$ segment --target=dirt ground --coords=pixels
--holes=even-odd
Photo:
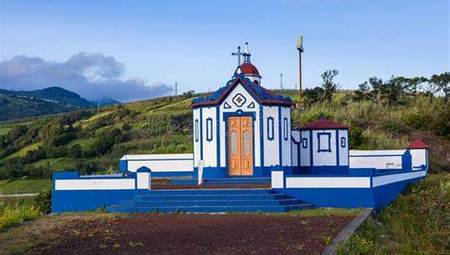
[[[86,213],[84,214],[69,214],[45,216],[19,227],[0,233],[0,253],[7,254],[162,254],[319,254],[347,224],[357,216],[348,215],[304,216],[298,213],[278,214],[147,214],[125,215],[98,213]]]

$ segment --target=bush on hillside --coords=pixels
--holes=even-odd
[[[42,192],[37,196],[33,199],[33,205],[43,214],[47,214],[51,212],[51,189],[48,189]]]

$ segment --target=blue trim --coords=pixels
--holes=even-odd
[[[241,107],[247,102],[247,100],[245,96],[240,93],[237,93],[231,100],[236,106],[240,108]],[[236,97],[241,97],[243,100],[243,102],[241,103],[238,102],[238,103],[235,102],[235,98],[238,98]]]
[[[317,133],[318,144],[318,148],[317,152],[331,152],[331,133],[327,132],[320,132],[322,133]],[[322,149],[321,146],[321,136],[328,136],[328,149]]]
[[[336,145],[336,165],[338,166],[340,165],[339,150],[340,150],[338,140],[339,142],[339,134],[337,129],[336,132],[336,136],[335,138],[336,142],[335,147]]]
[[[302,138],[302,142],[300,143],[302,143],[302,147],[303,149],[307,149],[308,147],[308,139],[306,138]]]
[[[285,116],[283,119],[283,129],[284,133],[283,136],[285,137],[283,137],[286,142],[288,139],[288,120]]]
[[[347,145],[346,138],[345,137],[341,137],[340,142],[340,147],[342,148],[346,148],[346,143]]]
[[[124,173],[125,172],[128,170],[128,160],[119,160],[119,168],[120,172]]]
[[[282,107],[278,106],[278,132],[279,150],[279,164],[281,167],[283,162],[282,155],[282,142],[281,125],[282,125],[281,120],[281,108]]]
[[[263,111],[263,107],[264,106],[260,105],[259,113],[260,117],[259,115],[260,135],[260,167],[264,167],[264,130]]]
[[[203,121],[203,108],[200,108],[200,159],[203,160],[203,129],[202,125]]]
[[[221,162],[220,161],[220,151],[221,153],[220,146],[220,139],[221,141],[220,132],[220,126],[221,128],[220,121],[220,110],[219,106],[216,106],[216,120],[217,118],[216,125],[216,134],[217,132],[216,139],[216,156],[217,162],[216,166],[219,167],[220,167]]]
[[[194,131],[195,141],[198,142],[199,140],[199,123],[198,119],[195,119],[194,124]]]
[[[267,139],[271,141],[274,140],[274,118],[272,117],[268,117],[267,120]],[[269,132],[271,129],[271,133]]]
[[[208,117],[206,120],[206,140],[209,142],[213,140],[213,136],[212,133],[213,129],[212,118]]]

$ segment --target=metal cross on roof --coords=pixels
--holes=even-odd
[[[241,56],[243,56],[246,54],[243,52],[241,52],[241,46],[238,46],[237,48],[237,52],[230,53],[232,54],[230,55],[237,56],[238,58],[238,66],[242,65],[241,64]]]

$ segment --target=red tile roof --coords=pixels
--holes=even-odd
[[[245,62],[240,65],[240,69],[243,74],[247,75],[260,76],[259,72],[255,66],[249,62]]]
[[[429,147],[429,145],[422,141],[423,140],[417,139],[410,143],[410,145],[406,148],[411,149],[428,149]]]
[[[307,129],[307,130],[314,129],[348,129],[348,127],[342,124],[323,118],[320,119],[316,120],[308,123],[304,125],[304,126],[300,128],[304,130]]]

